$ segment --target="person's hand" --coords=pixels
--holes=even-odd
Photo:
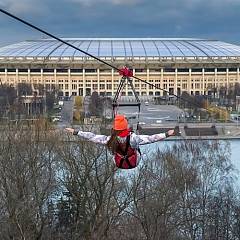
[[[74,133],[74,129],[72,128],[65,128],[65,132],[66,131],[72,134]]]
[[[168,130],[167,134],[169,135],[167,136],[171,136],[175,135],[175,133],[174,129],[170,129],[172,130]]]

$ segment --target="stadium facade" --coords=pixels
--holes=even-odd
[[[211,94],[214,88],[219,89],[223,87],[229,88],[240,82],[240,46],[219,41],[187,38],[168,38],[70,38],[64,40],[85,51],[104,60],[117,67],[120,68],[126,65],[133,69],[134,75],[174,94],[181,94],[184,90],[193,95]],[[112,96],[116,92],[120,78],[118,72],[62,43],[55,40],[47,39],[31,40],[10,45],[0,48],[0,79],[2,84],[7,84],[15,86],[19,83],[30,83],[34,86],[41,84],[45,86],[45,89],[59,89],[64,96],[77,95],[85,96],[91,94],[92,90],[100,93],[98,94]],[[164,92],[136,80],[133,81],[136,91],[141,96],[148,95],[159,96],[164,95]],[[126,85],[125,92],[121,93],[124,95],[133,95]]]

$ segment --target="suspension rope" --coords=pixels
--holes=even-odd
[[[119,71],[120,70],[116,67],[101,59],[79,48],[67,42],[44,30],[24,20],[2,9],[0,9],[0,13],[1,12],[7,15],[16,20],[21,22],[26,25],[48,36],[69,46],[91,57],[96,60],[101,62],[110,67],[115,69],[115,70]]]
[[[46,35],[75,49],[75,50],[79,51],[88,56],[114,69],[119,72],[120,75],[124,75],[123,69],[120,69],[113,65],[89,53],[67,42],[60,38],[59,38],[52,34],[28,22],[12,14],[7,11],[0,8],[0,12],[28,26]],[[163,91],[169,94],[170,95],[174,96],[179,99],[192,105],[199,108],[199,105],[187,99],[183,98],[180,96],[173,94],[166,90],[157,86],[154,84],[150,83],[135,76],[131,75],[131,77],[136,79],[137,80],[155,88],[156,89]],[[204,107],[201,107],[209,112],[210,112],[210,110]],[[129,72],[126,74],[130,74]]]

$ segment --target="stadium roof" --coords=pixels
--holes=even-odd
[[[62,39],[83,50],[95,56],[102,58],[116,58],[135,57],[172,58],[240,58],[240,46],[215,40],[208,40],[188,38],[62,38]],[[26,58],[30,57],[35,58],[78,58],[85,57],[84,54],[64,44],[53,39],[42,39],[38,40],[29,40],[0,48],[0,58],[19,58],[23,57]]]

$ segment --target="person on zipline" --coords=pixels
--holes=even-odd
[[[106,145],[111,152],[114,156],[115,163],[118,168],[126,169],[130,169],[135,168],[138,164],[138,160],[137,151],[141,154],[139,149],[139,145],[141,145],[153,143],[174,135],[174,130],[170,130],[165,133],[161,133],[152,135],[138,135],[131,131],[128,126],[128,122],[124,115],[116,115],[114,119],[112,131],[110,136],[101,135],[97,135],[91,132],[85,132],[73,129],[74,128],[66,128],[65,130],[73,134],[88,140],[95,143]]]

